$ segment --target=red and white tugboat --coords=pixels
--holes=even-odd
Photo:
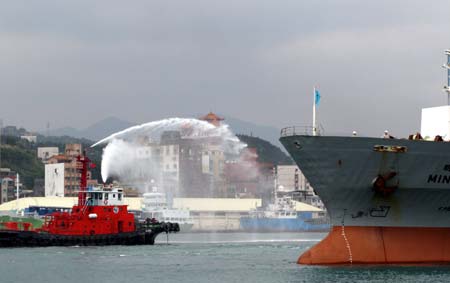
[[[86,155],[78,157],[78,169],[81,173],[80,188],[77,205],[73,206],[71,212],[55,212],[46,217],[42,228],[34,229],[30,223],[22,222],[7,222],[2,224],[4,228],[0,229],[0,247],[41,246],[62,246],[85,245],[134,245],[153,244],[157,235],[163,232],[167,233],[180,231],[177,223],[156,222],[149,219],[143,222],[137,222],[133,214],[128,212],[127,207],[123,202],[123,193],[122,189],[87,188],[87,172],[90,165],[90,160]]]

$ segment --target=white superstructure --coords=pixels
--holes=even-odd
[[[160,193],[156,191],[149,193],[143,193],[142,206],[143,217],[148,218],[153,218],[161,222],[174,222],[178,223],[182,232],[185,232],[190,230],[194,224],[194,223],[190,215],[190,211],[186,209],[178,209],[170,208],[168,204],[164,193]]]
[[[421,136],[428,140],[430,139],[433,140],[436,135],[440,135],[446,140],[450,139],[450,105],[435,107],[427,108],[422,108],[421,131]]]

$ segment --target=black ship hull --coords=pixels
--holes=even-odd
[[[84,235],[59,235],[42,232],[13,230],[0,230],[0,247],[37,247],[60,246],[95,246],[118,245],[153,245],[155,241],[156,236],[163,233],[179,232],[179,225],[174,223],[166,226],[164,225],[152,228],[151,230],[143,230],[132,232],[112,234]]]

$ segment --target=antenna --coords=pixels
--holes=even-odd
[[[46,127],[46,136],[49,137],[50,127],[50,122],[47,122]]]
[[[445,50],[445,54],[447,57],[447,63],[442,66],[443,68],[447,69],[447,85],[445,85],[443,89],[447,94],[447,102],[449,106],[450,104],[450,49],[446,49],[448,50]]]

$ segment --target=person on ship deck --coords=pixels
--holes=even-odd
[[[390,135],[388,131],[386,130],[385,129],[383,136],[380,138],[389,139],[394,139],[394,137]]]

